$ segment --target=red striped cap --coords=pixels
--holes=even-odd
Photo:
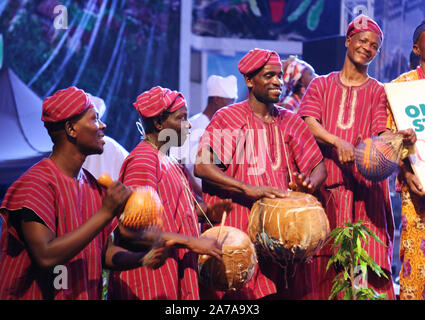
[[[365,15],[361,14],[362,15],[357,16],[349,25],[347,29],[346,36],[349,37],[357,33],[369,31],[376,33],[381,39],[382,42],[383,38],[383,34],[382,31],[379,26],[374,20],[369,17]]]
[[[177,91],[173,91],[169,89],[156,86],[147,91],[144,92],[138,96],[136,100],[133,104],[136,109],[142,117],[148,118],[156,116],[160,114],[165,111],[173,112],[186,105],[186,101],[184,97],[181,93]]]
[[[267,50],[255,48],[255,49],[251,50],[240,60],[238,64],[238,68],[241,73],[245,75],[253,72],[267,65],[281,65],[280,56],[274,51]]]
[[[41,120],[45,122],[57,122],[65,120],[78,115],[82,113],[87,109],[93,106],[90,100],[88,95],[82,90],[73,86],[66,89],[63,89],[56,92],[51,96],[44,99],[42,107],[42,115]]]

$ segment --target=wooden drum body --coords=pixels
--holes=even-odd
[[[251,210],[248,231],[252,242],[259,248],[260,252],[270,256],[280,264],[286,266],[289,261],[294,262],[300,261],[308,258],[314,255],[321,247],[330,231],[328,219],[320,202],[312,195],[299,192],[289,191],[288,197],[282,198],[277,198],[273,199],[265,198],[259,200],[255,202]]]
[[[224,225],[219,233],[220,227],[214,227],[204,232],[200,237],[207,237],[217,239],[218,243],[222,244],[223,263],[210,256],[206,255],[200,255],[198,259],[198,269],[199,279],[201,283],[210,288],[223,291],[231,289],[236,290],[242,288],[251,278],[255,270],[257,263],[257,258],[255,248],[248,235],[242,231],[236,228]]]

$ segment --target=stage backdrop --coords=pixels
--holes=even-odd
[[[300,41],[333,35],[339,33],[341,0],[335,0],[220,0],[216,1],[202,0],[194,1],[193,2],[193,13],[192,30],[195,35],[229,38],[237,38],[271,40],[296,40]]]
[[[0,0],[0,34],[3,34],[4,54],[3,68],[11,68],[22,81],[42,99],[60,89],[74,85],[105,100],[107,109],[103,119],[107,125],[106,134],[114,138],[128,150],[132,150],[141,139],[135,125],[138,116],[132,104],[136,99],[137,95],[155,85],[160,85],[174,90],[178,89],[179,70],[180,0],[157,1],[103,0],[74,1],[42,0],[30,1]]]

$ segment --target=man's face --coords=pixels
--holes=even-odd
[[[277,65],[265,65],[254,77],[250,78],[246,77],[246,81],[248,88],[250,88],[256,99],[265,104],[270,103],[275,103],[279,102],[283,84],[282,78],[283,76],[282,67]]]
[[[80,119],[73,124],[74,129],[76,133],[75,139],[77,144],[80,148],[83,154],[87,155],[94,154],[101,154],[103,151],[103,147],[105,143],[103,139],[104,135],[105,124],[98,118],[98,115],[94,108],[90,108]]]
[[[381,44],[381,40],[377,34],[373,32],[367,31],[365,32],[357,33],[350,37],[346,38],[347,54],[348,58],[356,65],[361,65],[365,66],[370,64],[376,55],[379,49]]]
[[[177,141],[171,141],[172,146],[176,146],[178,147],[183,145],[189,133],[189,129],[191,128],[191,124],[188,120],[187,106],[183,106],[174,112],[170,114],[166,120],[162,122],[162,130],[166,129],[171,130],[177,134]],[[171,135],[172,137],[176,135]],[[167,135],[167,133],[164,134]]]
[[[413,45],[413,50],[416,55],[420,56],[420,60],[423,61],[425,61],[425,32],[422,32],[419,37],[417,42]]]

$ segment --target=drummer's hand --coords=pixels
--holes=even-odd
[[[295,182],[291,182],[290,181],[289,186],[293,191],[297,191],[307,193],[313,193],[316,189],[317,186],[315,184],[310,178],[311,177],[306,177],[306,175],[302,173],[295,172],[293,174]]]
[[[229,213],[233,208],[231,199],[226,199],[218,201],[211,205],[208,205],[207,209],[207,213],[206,213],[208,217],[212,222],[217,223],[221,222],[222,216],[224,212],[225,212]]]
[[[415,132],[413,129],[409,128],[410,129],[402,130],[401,130],[397,132],[403,135],[403,143],[406,145],[413,145],[416,143],[417,139],[417,137]]]
[[[168,244],[164,241],[158,241],[152,246],[150,251],[143,257],[143,266],[154,269],[156,269],[160,267],[164,264],[170,253],[171,244]]]
[[[245,195],[250,198],[254,200],[257,200],[264,197],[269,198],[282,198],[286,197],[287,193],[283,191],[276,188],[265,186],[257,186],[247,185],[245,188]]]
[[[222,261],[222,252],[221,247],[216,240],[216,239],[205,237],[195,238],[197,237],[190,237],[187,243],[187,247],[192,251],[198,254],[204,254],[212,256],[217,259],[221,261]]]

